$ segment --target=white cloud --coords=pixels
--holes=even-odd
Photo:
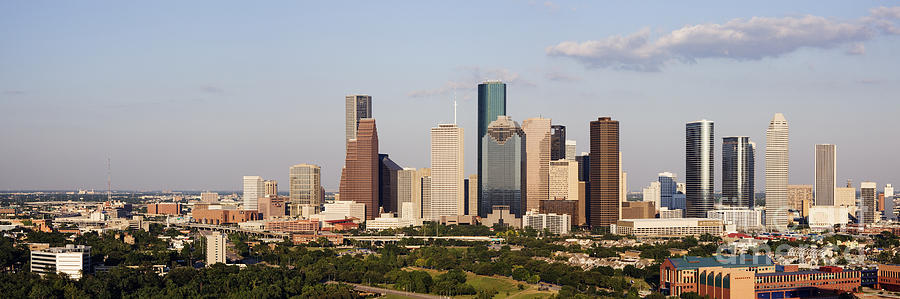
[[[566,41],[546,48],[547,55],[573,58],[591,68],[608,68],[643,71],[657,71],[666,64],[675,61],[690,63],[706,58],[722,58],[738,60],[756,60],[788,54],[802,48],[812,48],[829,49],[849,45],[848,53],[858,55],[865,53],[863,42],[871,39],[878,34],[900,34],[900,30],[893,22],[900,18],[900,7],[872,9],[872,15],[848,23],[819,16],[784,17],[780,18],[754,17],[747,19],[734,19],[723,24],[688,25],[652,39],[650,29],[645,29],[626,36],[613,36],[603,39],[580,42]]]

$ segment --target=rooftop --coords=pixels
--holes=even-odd
[[[762,255],[755,255],[723,256],[704,257],[688,256],[674,258],[668,258],[676,268],[680,270],[685,269],[695,269],[707,267],[723,267],[727,268],[750,267],[773,266],[774,262],[768,256]]]

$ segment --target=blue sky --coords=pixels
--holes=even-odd
[[[459,125],[466,129],[466,174],[475,173],[475,86],[482,80],[499,79],[508,82],[508,113],[517,121],[542,115],[568,127],[569,138],[579,142],[579,152],[587,151],[588,122],[604,115],[620,120],[624,169],[629,173],[629,190],[638,190],[663,170],[684,176],[684,123],[703,118],[716,121],[716,152],[721,152],[721,136],[748,135],[758,144],[757,187],[763,189],[765,129],[774,112],[784,113],[791,127],[791,184],[812,184],[814,143],[837,143],[839,183],[847,179],[899,184],[896,129],[900,127],[900,60],[895,56],[900,48],[900,1],[777,1],[744,3],[670,2],[621,3],[514,1],[412,2],[319,2],[161,1],[145,4],[110,1],[3,1],[0,10],[0,189],[45,189],[106,188],[106,157],[111,156],[114,189],[239,190],[242,175],[257,175],[278,180],[286,191],[289,165],[309,162],[323,166],[323,185],[336,191],[344,156],[343,96],[360,92],[372,95],[382,151],[404,167],[428,167],[429,128],[452,120],[452,98],[459,102]],[[716,183],[720,186],[721,158],[716,155]]]

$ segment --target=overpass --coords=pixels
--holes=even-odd
[[[382,243],[397,242],[403,239],[412,239],[435,240],[455,240],[459,241],[482,242],[501,243],[505,242],[505,239],[491,236],[419,236],[397,235],[391,236],[345,236],[346,239],[350,239],[365,242]]]
[[[184,222],[185,223],[173,222],[167,223],[163,221],[146,221],[148,222],[157,224],[187,228],[192,228],[200,230],[217,231],[228,233],[238,233],[268,237],[280,238],[285,239],[290,238],[290,233],[260,231],[256,230],[244,229],[239,227],[235,227],[215,225],[194,223]]]

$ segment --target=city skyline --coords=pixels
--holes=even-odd
[[[258,60],[242,59],[215,66],[209,64],[244,48],[215,47],[214,40],[249,41],[292,49],[298,46],[293,40],[239,35],[230,40],[213,29],[211,38],[159,54],[129,51],[128,44],[177,42],[202,35],[203,31],[190,31],[176,37],[158,36],[165,28],[143,29],[158,12],[125,12],[133,21],[104,18],[82,23],[91,13],[63,15],[42,28],[20,12],[54,16],[90,9],[90,5],[43,7],[32,3],[0,4],[8,12],[0,22],[13,34],[0,36],[10,46],[0,54],[0,78],[1,138],[5,141],[0,161],[0,189],[24,190],[106,189],[106,157],[111,157],[113,190],[241,190],[241,176],[251,174],[287,183],[290,165],[308,163],[322,166],[322,183],[328,191],[337,191],[343,159],[343,97],[354,94],[372,95],[374,115],[378,115],[382,147],[401,167],[428,167],[428,128],[452,119],[452,97],[460,101],[459,127],[475,132],[476,84],[491,79],[507,82],[507,114],[519,120],[542,116],[567,127],[567,138],[578,142],[577,153],[588,151],[588,121],[605,114],[624,123],[621,136],[624,170],[629,173],[631,192],[653,180],[658,172],[671,171],[684,178],[681,124],[704,116],[718,120],[716,139],[733,135],[750,136],[752,140],[764,140],[764,120],[779,111],[792,121],[790,184],[813,184],[814,144],[830,143],[839,146],[837,181],[896,183],[900,178],[891,151],[896,145],[894,128],[900,127],[892,95],[897,93],[898,61],[890,58],[897,38],[866,26],[864,18],[885,16],[878,4],[832,3],[818,7],[803,5],[764,9],[747,4],[717,15],[697,13],[655,20],[642,16],[601,32],[594,30],[607,21],[586,21],[586,14],[596,14],[604,5],[580,4],[575,11],[518,3],[511,5],[511,14],[535,16],[535,22],[556,22],[569,17],[560,30],[541,30],[535,38],[512,38],[510,45],[488,43],[483,57],[449,52],[467,49],[458,45],[437,54],[451,58],[434,64],[415,78],[393,72],[381,78],[322,70],[325,66],[340,70],[350,62],[379,70],[395,58],[382,50],[366,53],[347,62],[315,63],[307,56],[321,54],[319,48],[288,53],[278,51]],[[559,45],[631,35],[648,26],[664,35],[694,24],[721,24],[758,17],[780,20],[820,16],[826,23],[857,25],[871,29],[870,35],[837,36],[820,44],[794,45],[787,51],[752,57],[687,56],[693,64],[667,60],[655,70],[624,70],[588,61]],[[69,48],[60,28],[89,33],[112,24],[137,31],[133,38],[117,32],[85,38],[57,59],[39,59],[51,49]],[[322,41],[344,41],[360,28],[338,27],[332,39],[302,31],[290,32]],[[446,27],[454,18],[425,28],[441,28],[454,46],[477,38],[463,37]],[[271,28],[299,10],[290,8],[270,21],[247,21],[252,28]],[[144,63],[170,60],[181,64],[180,73],[167,80],[154,76],[172,65]],[[279,144],[277,148],[236,139],[252,131]],[[475,174],[476,146],[466,148],[465,175]],[[172,16],[173,26],[186,25],[188,13],[201,7],[191,5]],[[885,146],[867,146],[868,136],[887,136]],[[847,114],[859,105],[879,107],[868,114]],[[756,182],[763,182],[763,159],[757,154]],[[434,49],[417,41],[397,50]],[[79,75],[79,71],[99,67],[100,75]],[[48,38],[47,42],[20,39],[24,34]],[[110,47],[108,55],[91,54],[102,45]],[[242,118],[244,114],[263,112],[264,118]],[[626,12],[639,8],[630,3],[618,9]],[[391,24],[375,22],[374,28],[394,28]],[[238,69],[248,71],[234,76],[221,75]],[[741,102],[754,103],[740,109],[729,109]],[[672,151],[657,151],[653,145],[672,147]],[[409,64],[397,64],[398,71],[409,70]],[[716,144],[716,161],[721,161],[720,146]],[[292,86],[302,79],[313,85]],[[427,56],[410,56],[419,64]],[[218,25],[223,20],[201,15]],[[388,41],[369,40],[376,47]],[[279,58],[287,62],[283,67],[274,64]],[[265,53],[263,49],[251,47],[252,53]],[[465,143],[477,142],[471,133]],[[787,41],[765,41],[776,46]],[[289,71],[288,66],[310,66]]]

